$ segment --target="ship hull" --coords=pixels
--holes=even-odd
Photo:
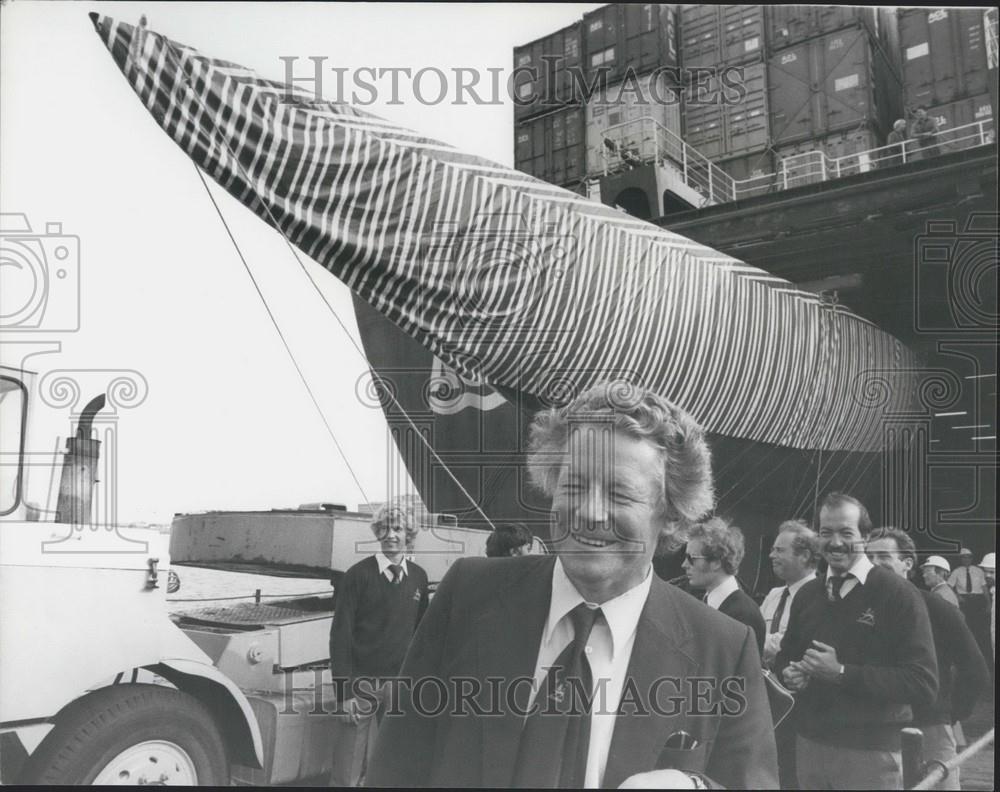
[[[454,514],[461,526],[486,529],[501,522],[522,521],[540,538],[548,538],[549,500],[529,485],[525,462],[528,427],[536,412],[546,406],[530,395],[506,390],[501,394],[491,387],[464,381],[437,362],[434,355],[359,298],[355,298],[355,309],[365,351],[374,379],[359,389],[372,407],[382,409],[406,470],[427,507],[434,512]],[[832,490],[848,491],[871,505],[882,502],[882,454],[803,451],[709,433],[717,495],[716,513],[733,521],[745,534],[747,548],[739,577],[752,590],[764,590],[772,583],[767,553],[779,523],[792,518],[811,520],[817,497]],[[675,552],[657,558],[657,571],[667,579],[681,574],[681,555]]]

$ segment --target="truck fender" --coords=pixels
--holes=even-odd
[[[263,749],[260,729],[249,702],[239,687],[213,666],[187,659],[171,658],[147,667],[180,689],[195,696],[211,709],[216,716],[231,756],[236,763],[257,768],[263,768]]]

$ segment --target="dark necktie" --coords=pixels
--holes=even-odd
[[[846,578],[846,576],[835,575],[831,577],[831,588],[833,599],[836,602],[842,601],[841,590]]]
[[[971,571],[970,567],[966,567],[966,593],[971,595],[972,591],[972,582]]]
[[[783,591],[776,610],[773,616],[770,628],[770,633],[775,633],[779,631],[781,619],[785,609],[789,595],[789,588],[786,586]]]
[[[581,603],[569,613],[574,629],[574,638],[560,654],[542,682],[534,702],[534,707],[526,719],[521,736],[514,780],[514,787],[575,788],[583,787],[589,744],[590,714],[580,694],[589,700],[593,688],[591,671],[584,651],[595,621],[601,614],[600,608],[592,609]]]
[[[392,584],[399,584],[401,580],[402,576],[402,566],[399,564],[390,564],[389,567],[392,573]]]

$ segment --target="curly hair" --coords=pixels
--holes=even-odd
[[[735,575],[745,554],[745,545],[743,533],[739,528],[718,517],[714,517],[707,521],[693,526],[689,533],[689,541],[700,541],[702,554],[709,560],[720,560],[723,571],[731,575]]]
[[[563,407],[552,408],[536,415],[530,428],[527,462],[529,476],[533,485],[550,497],[554,494],[565,458],[571,428],[589,423],[611,426],[633,438],[647,441],[659,451],[663,462],[662,476],[663,486],[656,507],[668,526],[664,531],[667,546],[675,547],[683,543],[688,526],[702,518],[714,508],[714,495],[710,452],[701,428],[692,417],[654,392],[621,380],[616,380],[592,386]]]
[[[396,503],[388,503],[381,506],[373,517],[370,526],[376,537],[380,538],[383,531],[389,524],[395,522],[404,528],[408,545],[418,532],[419,528],[412,508]]]

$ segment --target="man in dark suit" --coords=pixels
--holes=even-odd
[[[938,695],[932,705],[915,706],[913,724],[924,733],[924,761],[947,763],[957,756],[957,746],[952,724],[970,717],[981,694],[988,690],[990,681],[989,671],[975,638],[958,608],[930,591],[920,590],[930,618],[939,675]],[[916,547],[908,534],[896,528],[883,528],[871,534],[867,544],[867,552],[872,562],[907,580],[916,562]],[[960,768],[956,766],[936,788],[944,790],[961,790]]]
[[[752,598],[740,589],[736,575],[746,550],[743,535],[739,528],[728,524],[720,518],[714,518],[691,529],[683,567],[693,588],[703,589],[705,603],[724,614],[750,627],[754,632],[759,652],[763,653],[766,628],[760,609]]]
[[[552,539],[556,555],[507,559],[462,559],[451,565],[408,651],[396,697],[384,720],[368,781],[379,786],[516,787],[615,787],[619,785],[698,788],[713,782],[731,787],[773,788],[777,781],[773,728],[754,638],[749,629],[717,613],[652,574],[652,556],[661,536],[682,536],[684,524],[700,519],[713,506],[710,459],[700,428],[686,414],[654,394],[622,383],[594,386],[564,407],[539,414],[532,426],[528,465],[533,482],[552,497]]]
[[[504,557],[513,557],[531,554],[535,543],[535,538],[524,524],[520,523],[499,524],[486,540],[486,556],[491,558]]]

